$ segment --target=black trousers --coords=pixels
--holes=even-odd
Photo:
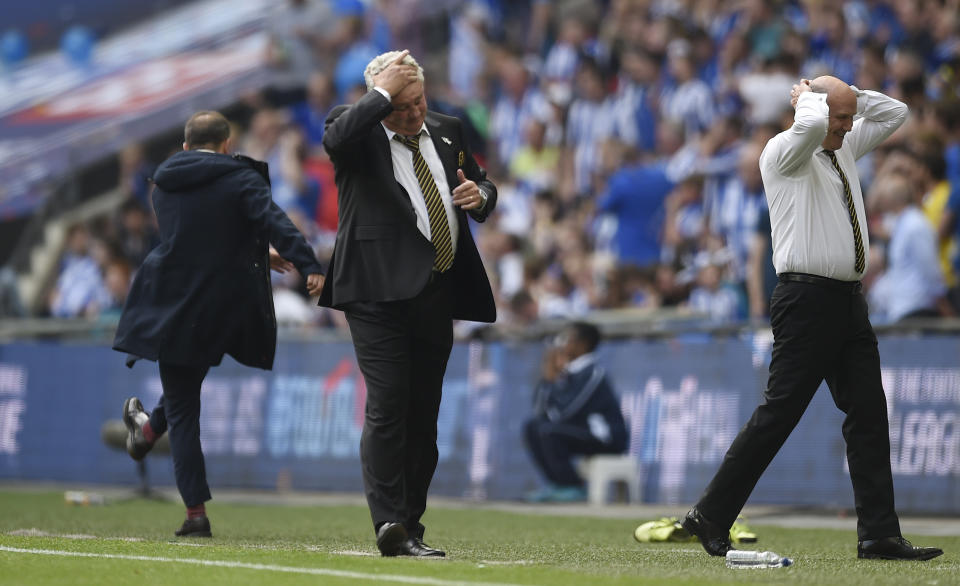
[[[571,486],[584,487],[584,481],[576,471],[572,462],[573,457],[579,455],[591,455],[605,453],[623,453],[623,447],[606,444],[594,437],[586,427],[564,423],[555,423],[544,419],[534,418],[527,421],[524,426],[524,437],[529,453],[540,470],[549,482],[557,486]]]
[[[400,301],[351,303],[345,310],[359,366],[367,387],[365,414],[360,451],[366,496],[375,530],[385,522],[402,522],[411,534],[422,535],[423,529],[420,520],[426,509],[427,492],[438,462],[437,423],[443,379],[452,345],[452,304],[448,277],[438,274],[415,298]]]
[[[200,395],[202,382],[209,370],[209,366],[197,366],[175,365],[160,361],[159,368],[163,393],[159,403],[150,416],[151,427],[158,436],[168,431],[178,491],[187,507],[196,506],[210,500],[211,496],[205,473],[205,463],[201,447],[199,422],[201,406]]]
[[[861,290],[813,283],[780,281],[771,297],[771,319],[774,341],[768,384],[761,403],[731,445],[717,473],[706,489],[697,506],[703,516],[720,527],[730,528],[762,474],[796,425],[822,381],[826,380],[835,404],[846,415],[842,427],[858,518],[858,535],[861,540],[900,535],[899,521],[895,511],[886,402],[881,380],[877,341],[868,317],[867,305]]]

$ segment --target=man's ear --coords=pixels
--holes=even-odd
[[[234,142],[232,136],[226,140],[222,143],[220,149],[217,151],[223,154],[228,154],[232,151]]]
[[[185,141],[182,145],[182,149],[185,151],[186,151],[190,150],[188,145]]]

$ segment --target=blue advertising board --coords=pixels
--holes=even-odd
[[[243,367],[227,359],[209,373],[203,387],[202,439],[211,487],[340,491],[361,491],[359,444],[366,390],[349,343],[291,342],[281,342],[273,372]],[[741,337],[608,341],[599,351],[620,397],[630,432],[630,453],[640,462],[644,502],[685,505],[695,501],[716,469],[731,441],[757,404],[766,383],[771,337],[763,331]],[[161,395],[157,365],[142,360],[131,370],[123,366],[123,357],[101,346],[61,343],[16,343],[0,346],[0,479],[119,484],[136,483],[136,471],[128,456],[101,443],[100,426],[108,419],[118,419],[124,398],[136,394],[150,407]],[[517,499],[541,483],[523,447],[521,429],[530,412],[531,389],[538,376],[543,347],[535,342],[497,342],[455,344],[446,376],[438,429],[440,461],[431,494],[482,499]],[[891,458],[900,511],[960,513],[960,336],[885,336],[880,343],[890,422]],[[843,417],[824,386],[758,485],[749,503],[853,507],[841,429]],[[170,457],[150,456],[151,483],[172,485]]]

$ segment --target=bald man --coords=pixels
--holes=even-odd
[[[846,416],[842,427],[858,519],[858,558],[926,561],[944,553],[939,548],[915,547],[902,538],[894,503],[886,400],[882,386],[877,341],[870,322],[860,280],[868,267],[868,234],[856,160],[876,147],[907,119],[907,105],[877,92],[859,90],[834,77],[826,76],[793,85],[790,98],[795,111],[794,124],[767,142],[759,162],[770,214],[774,264],[779,278],[769,306],[774,340],[768,383],[762,401],[729,448],[723,463],[697,504],[686,515],[682,526],[697,537],[709,555],[724,556],[731,548],[728,531],[767,466],[792,431],[824,379],[837,406]]]

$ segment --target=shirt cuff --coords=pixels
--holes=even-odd
[[[391,96],[388,91],[378,86],[374,86],[373,90],[377,91],[382,95],[389,101],[393,101],[392,100]]]
[[[854,92],[857,98],[857,114],[862,115],[866,108],[868,100],[868,95],[865,91],[861,90],[854,85],[850,85],[850,89]]]

